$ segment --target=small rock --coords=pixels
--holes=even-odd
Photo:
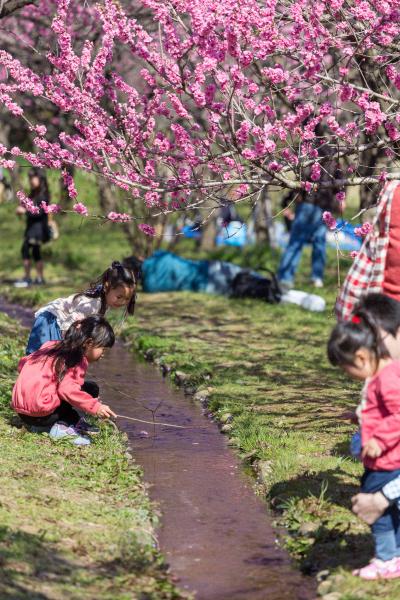
[[[237,438],[233,437],[228,439],[227,444],[229,446],[236,447],[240,447],[240,440]]]
[[[175,371],[174,376],[175,381],[178,385],[182,385],[190,379],[190,375],[187,374],[182,371]]]
[[[232,414],[230,413],[223,413],[220,417],[219,419],[221,423],[225,424],[227,423],[231,423],[233,418]]]
[[[228,433],[232,431],[233,427],[231,424],[226,423],[226,424],[223,425],[220,430],[223,433]]]
[[[162,373],[164,377],[168,375],[170,373],[171,369],[171,367],[167,364],[162,364],[161,367]]]
[[[327,579],[330,573],[331,572],[327,569],[326,569],[319,571],[316,576],[317,581],[320,582],[321,582]]]
[[[243,461],[252,462],[253,462],[253,459],[255,459],[257,455],[257,450],[253,450],[240,456]]]
[[[125,457],[129,460],[131,460],[133,457],[133,455],[129,452],[125,452]]]
[[[326,580],[321,582],[318,586],[317,591],[319,596],[324,597],[329,593],[332,591],[332,583],[330,580]]]
[[[257,462],[257,468],[260,478],[263,483],[268,483],[272,469],[272,461],[262,460]]]
[[[151,348],[149,349],[148,349],[144,352],[144,356],[146,360],[151,361],[154,359],[155,353],[155,349]]]
[[[204,405],[208,403],[209,397],[210,395],[208,391],[206,390],[198,390],[194,395],[194,400]]]
[[[192,386],[188,385],[185,385],[184,390],[184,394],[188,396],[192,396],[195,394],[196,390],[196,388]]]
[[[321,523],[317,522],[305,522],[303,523],[302,523],[298,530],[298,534],[305,536],[310,536],[316,532],[319,528]]]

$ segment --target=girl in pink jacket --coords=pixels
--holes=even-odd
[[[50,429],[50,436],[58,438],[67,435],[78,436],[81,417],[76,409],[100,417],[116,416],[110,407],[100,402],[98,398],[85,391],[84,379],[89,363],[99,360],[102,356],[105,349],[113,346],[115,339],[112,327],[103,317],[95,315],[76,322],[68,329],[63,340],[46,342],[39,350],[21,359],[18,366],[19,375],[13,389],[12,406],[25,424],[31,427]]]
[[[328,345],[328,356],[331,363],[339,366],[352,378],[365,382],[362,401],[357,411],[361,428],[361,456],[365,469],[361,482],[362,491],[369,493],[377,492],[387,483],[400,475],[400,361],[391,359],[381,330],[370,313],[360,308],[349,321],[339,323],[333,330]],[[365,579],[387,579],[400,577],[400,514],[397,504],[393,504],[371,527],[375,542],[375,558],[366,566],[353,573]]]

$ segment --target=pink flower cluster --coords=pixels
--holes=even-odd
[[[146,235],[151,236],[155,236],[156,234],[155,228],[153,226],[146,224],[142,223],[138,225],[139,230],[140,230]]]
[[[362,146],[372,151],[382,148],[388,163],[386,179],[392,178],[390,160],[400,137],[400,109],[397,96],[400,88],[400,9],[398,0],[287,0],[282,26],[282,4],[272,0],[169,0],[141,0],[127,14],[122,4],[109,0],[99,3],[83,3],[78,0],[41,0],[6,19],[0,37],[0,72],[0,101],[16,123],[23,122],[33,134],[34,150],[10,148],[0,155],[0,165],[13,169],[15,155],[39,167],[61,170],[70,199],[78,199],[73,178],[65,167],[93,172],[124,191],[133,203],[140,194],[148,210],[173,210],[177,196],[187,199],[193,194],[199,202],[226,195],[227,190],[249,185],[252,193],[264,193],[267,184],[290,188],[294,179],[307,193],[325,185],[328,159],[319,148],[329,148],[333,154],[351,158],[353,172],[343,171],[341,178],[360,182],[365,175]],[[74,211],[87,217],[88,212],[83,203],[75,203]],[[371,168],[370,184],[381,180],[380,172]],[[111,213],[113,222],[127,220],[126,213]],[[32,49],[40,48],[32,67]]]
[[[365,237],[372,229],[372,224],[368,222],[366,222],[360,227],[358,227],[354,229],[355,236],[356,235],[360,237]]]
[[[114,222],[128,222],[132,220],[132,216],[126,213],[109,212],[107,215],[107,219]]]
[[[335,230],[337,226],[337,222],[335,218],[332,214],[332,213],[328,211],[324,211],[322,217],[322,219],[326,226],[331,230]]]
[[[34,202],[28,197],[27,197],[25,193],[21,191],[17,191],[17,193],[16,194],[21,206],[28,212],[32,214],[39,214],[40,212],[40,208],[34,204]]]
[[[73,211],[78,214],[82,216],[88,216],[88,210],[86,206],[83,203],[79,202],[80,203],[75,203],[73,206]]]

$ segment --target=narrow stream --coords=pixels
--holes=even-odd
[[[203,416],[199,406],[165,381],[155,368],[140,361],[121,344],[117,344],[106,357],[91,369],[91,376],[100,384],[102,401],[110,404],[118,414],[145,421],[158,421],[183,428],[118,419],[118,426],[127,433],[135,460],[143,467],[145,481],[150,484],[150,497],[160,505],[162,517],[158,535],[161,548],[180,587],[195,593],[196,600],[309,600],[315,597],[314,587],[311,581],[301,576],[290,564],[288,556],[277,545],[266,504],[253,493],[252,480],[243,473],[239,460],[227,446],[225,437],[221,435],[215,423]],[[0,301],[0,310],[20,320],[26,325],[30,324],[32,316],[29,310]]]

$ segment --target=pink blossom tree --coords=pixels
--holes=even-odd
[[[51,25],[47,33],[47,48],[38,50],[46,68],[38,69],[9,48],[0,50],[1,79],[0,99],[11,117],[26,124],[33,135],[34,150],[28,152],[18,147],[0,146],[0,164],[12,169],[15,157],[22,156],[32,164],[64,171],[69,166],[93,172],[123,190],[127,207],[140,201],[146,211],[155,214],[189,209],[205,203],[213,210],[232,188],[237,200],[260,197],[268,186],[310,191],[318,187],[339,189],[343,199],[346,187],[373,184],[400,177],[396,162],[399,148],[400,100],[400,0],[169,0],[142,0],[136,4],[153,18],[141,19],[128,14],[119,3],[109,0],[87,5],[88,31],[96,30],[96,38],[78,35],[75,16],[76,4],[70,0],[44,0],[40,5],[51,12]],[[61,125],[51,137],[45,115],[27,110],[26,103],[39,100],[73,124],[67,129]],[[325,166],[334,154],[344,167],[339,175],[324,176]],[[113,212],[109,219],[126,222],[130,215]],[[67,188],[74,199],[76,194],[72,178]],[[11,18],[18,19],[32,8],[27,7]],[[1,22],[6,30],[8,18]]]

